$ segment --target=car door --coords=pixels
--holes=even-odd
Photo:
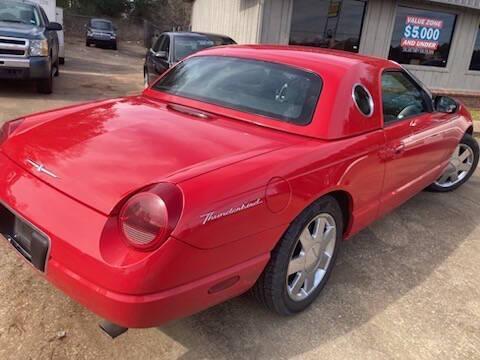
[[[162,35],[160,39],[158,50],[152,57],[152,70],[150,74],[152,78],[152,81],[155,81],[158,76],[162,74],[169,69],[170,65],[169,59],[170,57],[170,47],[171,49],[170,43],[171,43],[169,35]]]
[[[417,164],[420,168],[420,171],[426,174],[430,172],[437,172],[441,171],[449,160],[458,144],[458,135],[455,126],[452,126],[452,122],[458,115],[456,114],[439,112],[434,109],[432,97],[422,89],[425,93],[425,97],[428,99],[428,103],[431,104],[431,112],[429,116],[425,116],[415,120],[411,124],[414,135],[413,138],[415,143]]]
[[[49,48],[51,49],[52,57],[52,63],[56,62],[58,58],[59,48],[58,36],[56,31],[49,30],[45,30],[47,39],[49,44]],[[43,21],[46,27],[48,25],[50,21],[44,10],[40,6],[40,12],[43,19]]]
[[[426,187],[426,179],[425,168],[419,158],[419,143],[414,128],[418,125],[427,123],[431,117],[431,106],[420,89],[406,73],[400,70],[387,70],[382,73],[382,103],[384,123],[384,134],[386,142],[386,147],[382,156],[385,162],[385,175],[380,212],[383,214],[392,210]]]
[[[159,51],[161,43],[163,40],[165,35],[160,35],[157,39],[147,53],[146,58],[145,66],[147,70],[149,77],[149,84],[153,80],[155,71],[155,64],[154,59],[157,52]]]

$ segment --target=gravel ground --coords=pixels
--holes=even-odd
[[[336,269],[322,296],[308,311],[293,318],[282,318],[265,311],[248,296],[243,296],[193,316],[156,329],[133,330],[112,342],[97,329],[98,318],[52,287],[11,250],[5,242],[0,241],[0,359],[271,359],[293,358],[316,359],[480,359],[480,179],[478,171],[470,182],[453,194],[422,193],[393,213],[362,232],[342,247]],[[11,83],[0,88],[0,121],[37,111],[88,100],[139,92],[142,87],[142,49],[133,45],[122,45],[119,52],[84,47],[81,41],[67,45],[67,63],[56,83],[55,95],[49,96],[37,95],[33,86]]]

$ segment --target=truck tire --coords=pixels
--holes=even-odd
[[[50,70],[50,74],[49,78],[40,80],[37,81],[37,92],[43,94],[52,94],[53,90],[53,84],[54,70],[54,66],[52,66]]]
[[[54,76],[57,77],[60,75],[60,59],[61,58],[57,59],[57,61],[54,66],[55,71],[54,72]]]
[[[318,297],[328,280],[334,266],[340,243],[343,237],[343,220],[342,211],[337,201],[332,196],[325,196],[308,207],[294,220],[271,254],[271,258],[264,271],[251,291],[259,302],[276,313],[287,316],[303,311]]]
[[[435,192],[449,192],[455,190],[468,181],[475,171],[478,165],[480,152],[477,140],[471,135],[467,133],[463,137],[455,151],[447,167],[442,175],[431,185],[426,189]]]

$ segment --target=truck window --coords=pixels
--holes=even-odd
[[[6,1],[1,3],[3,4],[0,8],[0,21],[5,22],[26,24],[31,25],[38,26],[42,25],[41,15],[39,13],[36,7],[32,5],[15,2]]]

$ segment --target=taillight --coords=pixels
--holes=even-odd
[[[4,123],[0,128],[0,144],[2,144],[5,140],[9,139],[8,138],[23,121],[23,119],[15,119],[17,120],[12,120]]]
[[[151,251],[159,247],[164,243],[179,220],[183,206],[183,198],[179,189],[175,186],[171,184],[160,184],[147,191],[139,193],[135,195],[127,201],[120,212],[119,219],[119,228],[127,244],[139,250],[147,251]]]

